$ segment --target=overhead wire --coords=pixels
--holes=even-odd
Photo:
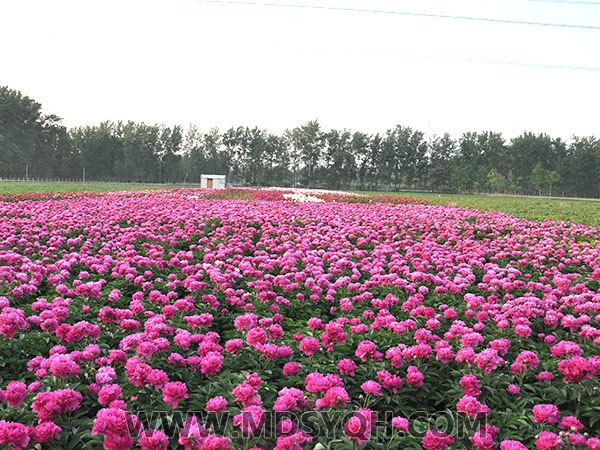
[[[575,71],[600,72],[600,67],[589,66],[571,65],[550,64],[526,62],[499,60],[493,60],[474,58],[465,58],[453,56],[427,55],[405,54],[398,54],[394,56],[414,58],[416,59],[435,60],[439,60],[449,62],[459,62],[492,65],[502,65],[516,67],[524,67],[542,69]]]
[[[561,28],[600,31],[600,26],[594,25],[562,23],[507,19],[488,17],[483,17],[422,12],[364,8],[358,8],[337,6],[315,5],[292,3],[283,3],[255,1],[231,0],[195,0],[199,2],[221,4],[275,7],[301,9],[310,9],[332,11],[352,12],[378,14],[387,14],[392,15],[455,20],[478,22],[532,26]]]
[[[600,2],[596,1],[586,0],[529,0],[529,1],[541,3],[548,3],[563,4],[570,5],[568,4],[576,5],[599,6],[600,6]]]
[[[230,0],[194,0],[199,2],[208,3],[276,7],[310,9],[334,11],[386,14],[446,19],[478,21],[536,26],[568,28],[595,30],[600,30],[600,26],[555,23],[491,18],[441,14],[425,13],[409,11],[400,11],[376,9],[340,7],[319,5],[292,4],[256,1]],[[430,60],[439,60],[447,62],[457,62],[518,67],[525,67],[542,69],[592,72],[600,72],[600,67],[590,66],[551,64],[511,61],[456,57],[452,56],[401,54],[387,54],[391,56]],[[573,3],[565,0],[529,0],[541,2],[560,2]]]

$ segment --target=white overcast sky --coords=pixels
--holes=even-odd
[[[382,132],[398,123],[432,134],[447,132],[457,136],[466,131],[495,130],[510,138],[526,130],[568,138],[572,135],[600,135],[600,1],[480,0],[267,0],[282,6],[187,0],[0,0],[2,18],[0,29],[0,82],[41,102],[45,112],[60,115],[67,126],[92,125],[104,120],[125,120],[198,126],[202,131],[214,126],[224,129],[234,125],[260,126],[277,133],[317,118],[323,127]],[[289,7],[290,4],[427,13],[594,26],[598,29],[577,29],[418,17],[393,14]],[[534,67],[530,65],[566,66],[572,70]]]

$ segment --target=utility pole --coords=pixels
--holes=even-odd
[[[29,179],[28,164],[26,164],[26,181],[30,180]]]
[[[86,179],[85,166],[83,169],[83,183],[85,183]]]

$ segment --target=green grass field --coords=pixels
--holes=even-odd
[[[494,210],[535,221],[542,221],[548,218],[556,220],[568,221],[595,226],[600,226],[600,201],[595,199],[570,199],[515,196],[452,194],[445,194],[402,192],[360,192],[364,194],[379,195],[390,195],[407,197],[426,200],[439,205],[452,204],[459,207],[465,207],[489,211]]]
[[[183,187],[180,185],[167,185],[127,183],[79,183],[57,182],[0,182],[0,195],[8,195],[24,193],[39,192],[55,192],[108,191],[133,190],[162,189],[166,188]],[[190,185],[190,187],[198,187],[198,185]]]
[[[364,194],[377,195],[392,195],[427,200],[433,203],[442,205],[451,204],[460,207],[466,207],[488,211],[492,210],[501,211],[515,216],[537,221],[542,221],[548,218],[596,226],[600,226],[600,201],[592,199],[569,199],[487,195],[441,194],[405,192],[360,192]],[[0,182],[0,195],[7,195],[31,192],[66,192],[159,189],[181,187],[173,185],[106,183],[71,183],[49,182]]]

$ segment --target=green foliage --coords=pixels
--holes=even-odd
[[[66,130],[57,116],[41,114],[41,105],[17,91],[0,86],[0,176],[24,178],[27,169],[30,177],[41,178],[81,179],[84,169],[88,180],[110,181],[176,183],[199,183],[201,174],[225,174],[229,184],[253,186],[293,186],[326,188],[400,190],[407,188],[443,192],[494,193],[583,197],[600,197],[600,141],[594,137],[573,137],[569,143],[545,134],[523,133],[507,142],[500,133],[491,131],[463,133],[457,140],[446,134],[426,139],[423,132],[399,124],[381,134],[370,134],[344,129],[324,130],[316,119],[276,135],[258,127],[238,126],[221,133],[216,127],[204,133],[192,124],[185,132],[180,126],[152,125],[133,122],[108,122]]]
[[[578,223],[596,226],[600,226],[600,202],[596,200],[547,198],[515,196],[483,195],[422,193],[408,192],[396,192],[392,193],[388,192],[384,194],[425,200],[438,205],[451,205],[490,211],[501,211],[508,214],[534,221],[542,221],[548,219]],[[381,192],[361,192],[366,194],[381,195]]]
[[[24,177],[26,169],[30,177],[49,176],[55,176],[59,172],[57,167],[61,159],[69,152],[65,129],[61,124],[61,119],[54,115],[45,115],[41,113],[41,105],[34,100],[18,91],[13,90],[5,86],[0,86],[0,176],[8,177],[20,174]]]
[[[110,191],[133,190],[164,189],[177,187],[174,185],[165,185],[114,183],[91,183],[47,182],[0,182],[0,195],[9,195],[38,192],[42,193],[59,192],[97,192]]]

